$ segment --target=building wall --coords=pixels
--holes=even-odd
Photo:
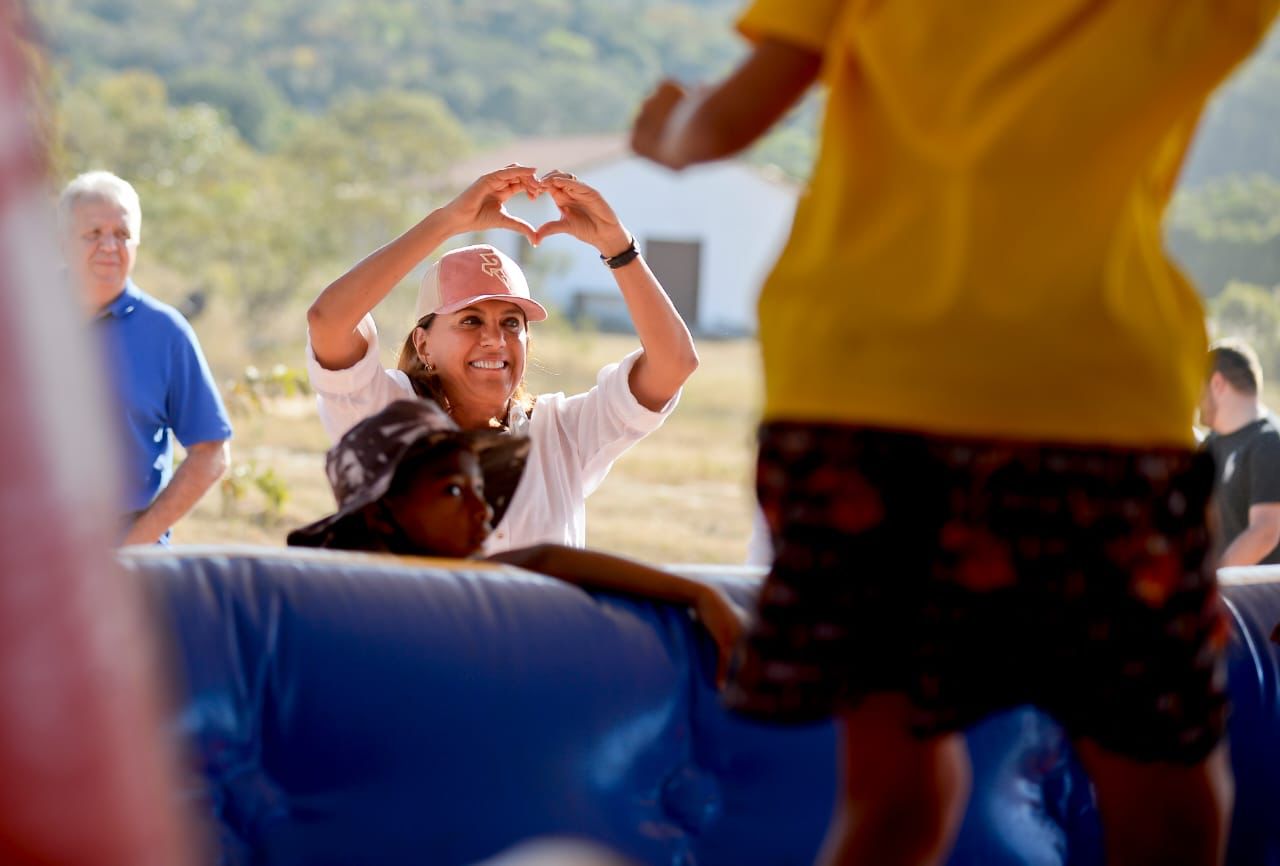
[[[760,286],[785,241],[796,202],[796,191],[787,185],[771,182],[743,164],[730,162],[701,167],[677,174],[635,158],[625,158],[578,173],[583,180],[601,191],[642,245],[648,240],[701,241],[699,320],[689,324],[703,334],[739,334],[755,332],[755,302]],[[593,250],[568,237],[552,237],[537,250],[529,249],[520,237],[492,232],[487,240],[512,253],[527,268],[534,294],[568,314],[579,292],[593,296],[592,309],[601,314],[623,310],[615,284]],[[511,200],[508,210],[536,225],[557,217],[549,198]]]

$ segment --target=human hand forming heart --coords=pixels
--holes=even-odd
[[[495,228],[508,229],[523,235],[532,245],[537,243],[536,229],[526,221],[510,214],[505,207],[506,202],[522,191],[532,199],[537,197],[543,190],[533,168],[513,164],[481,176],[441,209],[451,219],[453,235]]]
[[[560,212],[560,218],[545,223],[536,229],[534,245],[555,234],[567,234],[593,246],[606,258],[616,255],[626,249],[631,242],[631,238],[613,210],[598,191],[566,172],[552,171],[543,176],[540,181]]]
[[[452,218],[455,234],[495,228],[511,230],[522,235],[535,247],[548,237],[558,234],[567,234],[593,246],[606,258],[620,253],[630,244],[630,237],[613,210],[598,191],[566,172],[552,170],[539,178],[534,167],[511,165],[483,175],[443,208]],[[535,228],[528,222],[509,213],[505,206],[510,199],[523,192],[532,200],[544,193],[549,194],[560,213],[560,217]]]

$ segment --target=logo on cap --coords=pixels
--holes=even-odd
[[[505,285],[510,288],[509,278],[504,269],[501,259],[495,253],[483,252],[480,255],[482,265],[481,268],[485,274],[499,279]]]

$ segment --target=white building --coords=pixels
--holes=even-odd
[[[615,135],[518,141],[470,160],[449,173],[455,189],[485,172],[515,162],[536,167],[540,173],[556,168],[570,172],[601,191],[636,238],[648,262],[692,330],[703,335],[742,335],[756,332],[755,302],[761,285],[787,237],[798,194],[797,186],[774,174],[741,161],[727,161],[674,173],[630,154],[624,138]],[[535,250],[516,235],[492,231],[483,239],[509,252],[526,270],[534,296],[568,316],[584,316],[607,328],[630,328],[624,305],[609,272],[593,249],[567,236],[552,237]],[[508,203],[508,210],[536,226],[559,217],[551,198],[543,196],[532,202],[520,196]]]

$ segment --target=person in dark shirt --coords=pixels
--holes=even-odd
[[[1211,430],[1204,444],[1215,460],[1217,491],[1215,508],[1222,550],[1219,566],[1237,566],[1280,563],[1280,429],[1275,418],[1261,400],[1262,372],[1255,350],[1239,340],[1217,342],[1210,350],[1211,367],[1200,405],[1200,422]]]

